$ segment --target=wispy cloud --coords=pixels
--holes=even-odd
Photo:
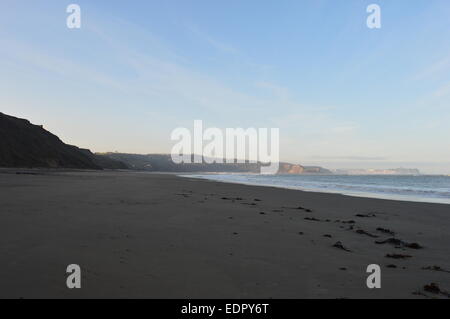
[[[424,80],[431,77],[441,74],[447,74],[449,69],[450,69],[450,55],[449,55],[435,62],[419,72],[413,76],[413,80]]]
[[[35,46],[23,43],[10,39],[3,38],[2,43],[3,48],[1,53],[5,56],[9,57],[10,61],[15,61],[22,68],[28,66],[32,66],[33,68],[27,68],[27,72],[36,72],[35,68],[39,71],[46,71],[68,78],[84,79],[105,86],[120,90],[126,90],[120,80],[117,80],[93,68],[63,57],[51,54]]]
[[[433,92],[433,94],[432,95],[437,98],[441,98],[450,95],[450,82],[449,82],[447,83],[446,83]]]
[[[188,29],[189,31],[196,36],[205,41],[211,46],[217,50],[223,53],[226,53],[234,55],[239,53],[239,50],[232,45],[219,40],[216,38],[210,35],[206,32],[201,30],[197,27],[189,24]]]

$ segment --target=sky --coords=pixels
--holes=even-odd
[[[193,120],[203,120],[204,127],[233,128],[280,128],[280,156],[281,160],[308,165],[320,165],[330,168],[418,168],[427,173],[450,173],[450,2],[446,0],[359,0],[257,1],[167,0],[163,1],[65,0],[43,1],[1,0],[0,8],[0,112],[30,120],[33,124],[41,124],[65,142],[97,152],[115,151],[134,153],[169,153],[174,143],[169,137],[176,127],[193,128]],[[81,7],[81,29],[68,29],[66,8],[73,2]],[[381,7],[381,29],[368,29],[366,7],[374,3]]]

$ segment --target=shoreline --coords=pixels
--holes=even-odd
[[[352,197],[343,195],[307,192],[269,187],[225,183],[181,177],[171,174],[105,171],[71,171],[62,173],[46,172],[36,175],[0,174],[0,197],[3,207],[0,217],[0,254],[5,257],[0,272],[0,298],[273,298],[446,298],[424,291],[424,286],[434,282],[444,291],[450,291],[450,273],[435,269],[450,270],[450,221],[447,205]],[[65,285],[65,271],[68,264],[80,264],[82,272],[82,290],[69,290]],[[366,285],[366,267],[371,264],[381,265],[382,289],[368,289]],[[396,237],[401,243],[417,243],[421,248],[396,247],[389,240]],[[398,259],[389,256],[398,256],[412,256]]]
[[[289,190],[295,190],[305,192],[325,194],[335,194],[352,197],[372,199],[376,199],[396,201],[418,203],[426,203],[435,204],[450,205],[450,198],[447,203],[442,200],[444,199],[435,198],[437,199],[429,198],[424,199],[418,198],[410,198],[406,195],[393,195],[364,192],[355,192],[355,193],[336,190],[311,189],[293,186],[288,186],[269,184],[260,184],[248,182],[224,180],[204,177],[202,176],[240,175],[245,175],[241,173],[234,174],[222,173],[200,174],[196,173],[192,173],[193,176],[184,173],[180,174],[175,174],[180,177],[188,178],[233,184],[252,186],[270,187]],[[337,175],[328,175],[332,177]],[[341,175],[345,177],[349,175]]]

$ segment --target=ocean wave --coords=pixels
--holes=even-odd
[[[329,175],[325,176],[303,175],[277,175],[233,174],[209,174],[207,175],[188,175],[191,177],[196,177],[225,182],[264,186],[268,186],[321,192],[340,193],[350,195],[405,200],[446,203],[450,203],[450,179],[443,176],[349,176]]]

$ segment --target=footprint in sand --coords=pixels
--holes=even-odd
[[[376,244],[388,244],[393,245],[397,247],[404,247],[414,249],[422,249],[423,247],[417,243],[408,243],[396,238],[390,238],[383,241],[375,241]]]
[[[365,235],[372,238],[378,238],[378,236],[372,234],[364,230],[360,229],[359,229],[355,231],[358,234]]]
[[[367,214],[358,214],[354,215],[357,217],[364,218],[371,218],[376,217],[376,214],[374,213],[369,213]]]
[[[429,270],[433,271],[442,272],[450,273],[450,271],[442,268],[439,266],[434,265],[434,266],[423,267],[420,269],[425,270]]]
[[[351,252],[351,250],[350,250],[343,245],[342,242],[339,241],[337,242],[333,245],[333,247],[343,250],[347,252]]]
[[[313,217],[305,217],[304,220],[312,221],[319,222],[323,222],[323,221]]]
[[[397,268],[397,266],[393,264],[390,264],[385,267],[389,268],[392,268],[393,269]]]
[[[432,283],[424,286],[423,289],[425,291],[436,295],[440,295],[450,298],[450,293],[441,289],[437,283]]]
[[[404,259],[411,258],[413,257],[409,255],[399,254],[386,254],[385,258],[400,259]]]
[[[383,233],[391,235],[391,236],[395,236],[395,232],[391,231],[391,230],[379,227],[376,230]]]

